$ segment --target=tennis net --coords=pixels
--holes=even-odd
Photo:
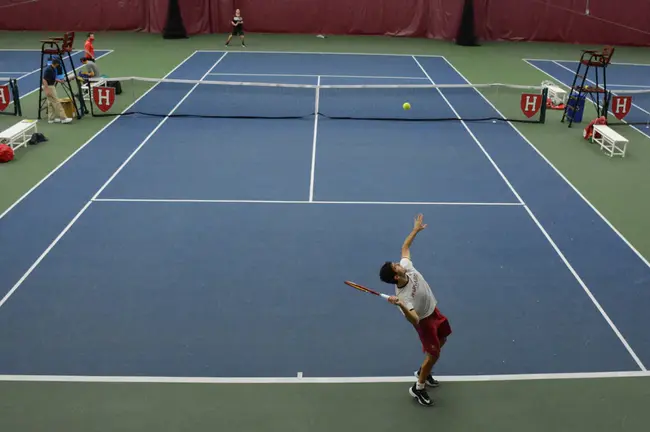
[[[486,121],[490,120],[535,123],[545,122],[547,90],[542,86],[523,86],[503,84],[460,85],[404,84],[325,85],[291,84],[260,82],[202,81],[128,77],[124,78],[111,78],[109,82],[90,82],[90,110],[93,116],[140,115],[172,117],[296,119],[318,116],[334,119],[417,121]],[[494,104],[503,113],[502,117],[490,103]],[[404,109],[404,103],[410,103],[410,109]],[[146,96],[138,100],[147,90],[151,90]],[[489,99],[489,104],[481,95]]]
[[[17,80],[13,78],[0,78],[0,115],[8,115],[21,116],[22,114]]]

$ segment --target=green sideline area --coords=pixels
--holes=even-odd
[[[19,382],[0,380],[0,432],[67,430],[71,432],[110,431],[258,431],[457,431],[650,431],[650,377],[624,378],[449,382],[431,393],[438,405],[430,410],[415,405],[407,395],[408,383],[329,384],[228,384]],[[582,139],[582,125],[571,129],[560,123],[561,112],[549,111],[546,125],[524,124],[516,126],[532,143],[645,257],[650,259],[650,193],[650,139],[631,128],[620,129],[630,141],[627,157],[610,159]],[[330,37],[323,39],[312,36],[247,34],[248,51],[351,52],[445,55],[472,83],[499,83],[538,85],[549,77],[525,63],[522,58],[577,60],[584,46],[540,43],[486,43],[479,47],[459,47],[452,43],[419,39],[372,37]],[[160,35],[129,33],[96,33],[95,49],[115,51],[101,60],[102,72],[111,76],[162,77],[196,49],[223,50],[224,35],[195,36],[185,40],[163,40]],[[14,162],[0,166],[0,214],[8,208],[112,119],[87,117],[68,128],[41,122],[38,129],[49,138],[49,143],[18,150]],[[34,49],[51,33],[0,33],[1,48]],[[614,62],[650,63],[649,50],[619,47]],[[36,118],[38,92],[22,99],[24,118]],[[506,114],[520,109],[496,98],[495,106]],[[0,130],[8,127],[18,119],[0,115]]]
[[[159,432],[272,431],[295,432],[370,431],[377,432],[412,431],[523,431],[527,432],[574,431],[604,432],[623,431],[646,431],[649,423],[650,378],[469,382],[445,383],[430,394],[438,402],[435,408],[422,408],[406,395],[407,383],[367,384],[210,384],[70,383],[0,382],[0,431],[37,431],[64,430],[70,432],[135,432],[152,431]]]

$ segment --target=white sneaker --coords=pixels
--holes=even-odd
[[[61,123],[66,124],[72,122],[72,118],[68,118],[60,120]]]
[[[61,119],[57,118],[56,119],[50,120],[48,120],[48,123],[51,124],[56,123],[60,123],[61,121]]]

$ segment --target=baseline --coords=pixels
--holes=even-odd
[[[206,384],[251,384],[280,383],[309,384],[320,383],[329,384],[413,382],[413,376],[359,377],[305,377],[302,373],[298,372],[295,377],[284,377],[252,378],[242,377],[158,377],[136,376],[82,376],[60,375],[0,375],[0,382],[64,382],[109,383],[183,383]],[[442,382],[472,382],[505,381],[548,380],[629,378],[650,377],[650,372],[628,371],[624,372],[567,373],[543,374],[521,374],[436,376],[436,379]]]
[[[388,201],[384,202],[378,201],[322,201],[318,200],[300,201],[274,200],[228,200],[206,199],[140,199],[118,198],[95,198],[91,201],[98,202],[140,203],[202,203],[225,204],[310,204],[333,205],[430,205],[467,206],[506,206],[521,207],[525,205],[520,202],[505,202],[501,203],[497,202],[447,202],[443,201],[439,202],[399,201]]]

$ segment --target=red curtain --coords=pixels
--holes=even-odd
[[[431,38],[453,40],[461,17],[463,2],[458,0],[184,0],[179,2],[188,34],[223,33],[230,30],[230,20],[236,7],[240,8],[245,19],[246,32],[378,35]],[[579,43],[650,46],[650,0],[626,0],[622,3],[610,0],[589,0],[589,15],[586,15],[587,0],[475,0],[476,32],[482,40],[540,41]],[[168,0],[42,0],[25,4],[22,0],[9,0],[9,4],[0,9],[0,30],[91,31],[125,30],[161,33],[165,25]]]

